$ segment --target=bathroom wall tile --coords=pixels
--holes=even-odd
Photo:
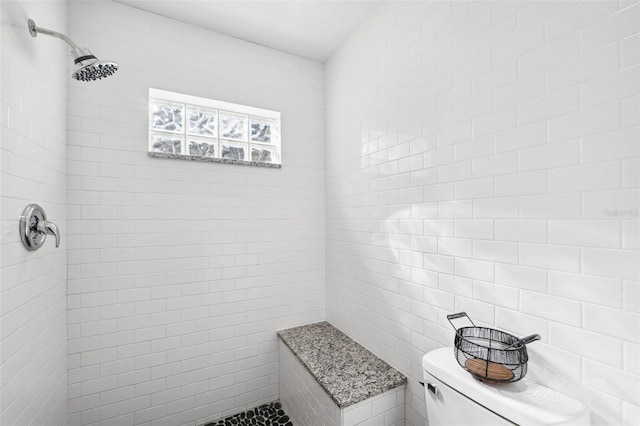
[[[472,199],[490,197],[493,195],[493,177],[474,179],[457,182],[455,182],[455,199]]]
[[[456,258],[455,261],[455,271],[456,275],[483,281],[493,281],[494,277],[494,266],[493,262],[472,259]]]
[[[424,287],[424,300],[428,303],[437,307],[450,311],[454,311],[454,295],[447,291],[443,291],[427,287]]]
[[[437,100],[437,109],[442,110],[458,105],[463,102],[470,99],[472,97],[471,92],[471,81],[466,82],[452,88],[448,91],[442,93],[438,95]]]
[[[625,401],[633,403],[638,399],[640,392],[640,379],[636,376],[630,376],[624,373],[624,371],[610,366],[589,360],[585,360],[584,365],[584,379],[586,384],[596,387]]]
[[[605,276],[633,280],[637,279],[640,274],[640,266],[638,262],[638,253],[635,251],[609,250],[603,249],[583,249],[582,260],[582,267],[584,272],[591,275]]]
[[[457,218],[462,219],[467,218],[471,218],[473,214],[473,203],[469,200],[455,200],[453,201],[441,201],[438,206],[438,217],[444,219],[455,219]]]
[[[610,191],[601,192],[591,192],[583,194],[582,205],[582,214],[584,218],[593,218],[597,219],[606,218],[615,218],[622,219],[635,217],[634,216],[640,202],[640,195],[636,190]]]
[[[472,136],[472,130],[471,121],[467,121],[462,123],[449,127],[438,132],[438,145],[441,146],[451,145],[463,141],[470,139]],[[456,159],[459,159],[458,154],[458,148],[457,144],[454,148]]]
[[[550,39],[542,48],[534,50],[523,55],[517,59],[517,67],[518,75],[524,77],[541,73],[545,69],[551,65],[566,60],[574,60],[578,55],[578,39],[577,34],[572,33],[552,41]]]
[[[495,156],[485,157],[473,160],[473,176],[476,177],[491,176],[502,175],[516,172],[517,168],[517,154],[512,152],[506,152],[508,153],[498,154]]]
[[[472,94],[475,96],[487,92],[492,91],[511,83],[517,80],[517,70],[515,61],[511,61],[495,67],[484,73],[475,73],[476,75],[472,80]]]
[[[598,305],[584,304],[583,309],[583,328],[596,332],[605,334],[625,340],[636,343],[640,341],[640,315],[636,313],[626,312],[622,312],[617,309]]]
[[[438,253],[444,255],[463,257],[469,258],[472,257],[472,247],[473,241],[469,239],[453,238],[438,238],[437,241]]]
[[[459,103],[454,106],[453,109],[455,121],[457,123],[465,122],[475,117],[488,113],[492,110],[492,105],[493,105],[491,93],[487,93]]]
[[[518,260],[518,249],[516,244],[507,242],[497,241],[483,241],[477,240],[473,242],[473,257],[477,259],[495,261],[502,263],[510,263],[515,264]]]
[[[551,192],[571,192],[589,189],[593,190],[616,189],[620,187],[620,164],[617,162],[607,162],[605,163],[600,163],[568,167],[549,171],[549,187]]]
[[[640,36],[636,35],[622,40],[620,44],[621,62],[621,67],[627,67],[631,66],[636,65],[640,62],[640,56],[637,51],[640,49]]]
[[[3,63],[0,96],[0,120],[2,140],[0,200],[1,238],[0,246],[1,318],[0,394],[0,424],[68,424],[68,387],[67,368],[77,369],[70,380],[76,381],[74,392],[81,393],[80,381],[96,379],[96,369],[81,369],[78,358],[67,360],[67,338],[73,339],[71,346],[96,349],[96,341],[82,338],[78,322],[86,318],[95,319],[96,310],[78,312],[72,325],[67,325],[68,240],[65,233],[69,227],[67,203],[68,176],[66,163],[67,147],[67,126],[80,131],[81,121],[67,122],[66,111],[67,60],[65,47],[43,37],[23,43],[22,34],[27,17],[46,20],[45,27],[67,33],[67,5],[63,3],[40,4],[27,2],[4,3],[0,4],[1,26],[0,50]],[[26,205],[35,202],[43,207],[49,220],[55,223],[62,232],[61,246],[56,248],[51,235],[38,251],[28,252],[22,245],[18,231],[18,218]],[[94,202],[94,197],[76,193],[74,197]],[[93,399],[85,402],[87,407],[96,403]],[[74,293],[74,301],[81,302],[78,293]],[[87,253],[87,258],[95,258],[97,253]],[[96,139],[88,136],[87,141],[95,144]],[[96,110],[87,109],[86,115],[94,114]],[[71,190],[81,191],[80,187],[72,185]],[[75,179],[71,185],[81,183]],[[76,256],[75,263],[83,256]]]
[[[438,253],[424,251],[423,268],[411,269],[411,282],[424,287],[424,303],[438,310],[438,320],[430,310],[423,320],[423,336],[413,330],[409,353],[419,353],[438,344],[451,345],[452,335],[444,316],[463,306],[469,313],[519,335],[539,332],[549,349],[540,351],[541,375],[550,387],[584,396],[596,419],[622,424],[623,399],[610,388],[595,394],[582,369],[586,359],[610,364],[627,377],[637,374],[624,366],[623,342],[631,342],[609,330],[638,309],[637,272],[630,257],[638,252],[634,236],[637,206],[636,145],[637,108],[633,46],[637,34],[635,4],[604,2],[576,4],[493,3],[489,5],[425,4],[422,15],[414,7],[385,4],[325,63],[326,103],[331,131],[327,132],[327,207],[333,219],[327,222],[328,246],[327,317],[359,339],[388,349],[397,341],[387,332],[406,318],[371,321],[367,313],[380,307],[360,297],[381,280],[394,278],[397,269],[379,262],[380,257],[397,264],[401,240],[378,234],[400,232],[404,236],[416,233],[437,239]],[[423,169],[410,170],[410,179],[390,166],[384,179],[370,172],[371,156],[363,154],[360,139],[339,136],[348,134],[378,137],[412,127],[420,129],[409,143],[410,154],[423,154]],[[422,389],[407,388],[405,417],[422,425],[426,418]],[[602,321],[602,328],[587,324],[599,309],[612,309],[611,321]],[[556,379],[556,373],[569,366],[565,382]],[[423,198],[408,192],[408,188],[422,188]],[[362,197],[356,186],[376,193]],[[401,195],[405,204],[390,214]],[[469,17],[480,14],[474,25],[467,25]],[[471,217],[468,203],[455,204],[452,200],[471,201]],[[421,100],[401,93],[420,93]],[[394,76],[408,76],[401,85]],[[370,220],[388,220],[383,226]],[[491,52],[491,63],[486,62],[486,52]],[[375,276],[364,273],[373,267]],[[336,119],[348,115],[350,122]]]
[[[581,142],[581,156],[583,162],[599,162],[605,160],[622,159],[640,156],[640,149],[636,143],[640,135],[640,130],[637,128],[626,128],[611,132],[606,135],[596,135],[583,138]],[[606,139],[607,149],[603,149],[603,144]]]
[[[547,129],[546,122],[542,121],[525,125],[521,125],[516,128],[496,133],[494,137],[495,139],[494,145],[496,153],[516,150],[539,145],[543,145],[547,143]]]
[[[622,420],[624,424],[633,424],[640,416],[640,406],[636,405],[637,404],[629,403],[623,400],[623,407]]]
[[[372,403],[367,403],[357,407],[353,407],[344,411],[344,424],[349,426],[358,424],[372,417],[371,408],[372,410]]]
[[[456,296],[455,303],[455,312],[474,312],[474,317],[475,323],[481,323],[492,324],[495,322],[494,311],[495,305],[492,303],[488,303],[473,299],[460,296]]]
[[[473,212],[475,218],[485,219],[490,218],[496,219],[509,218],[516,218],[518,215],[518,204],[516,199],[510,198],[490,198],[492,199],[474,200],[473,205]]]
[[[429,301],[430,304],[420,302],[415,299],[411,300],[411,310],[413,314],[417,317],[424,319],[433,321],[435,320],[437,321],[438,312],[437,308],[431,305],[433,301]],[[416,327],[413,327],[417,332],[422,333],[422,321],[416,321]]]
[[[546,292],[547,286],[547,274],[546,270],[521,266],[496,263],[495,266],[495,282],[517,288],[541,292]]]
[[[525,6],[516,13],[517,25],[526,27],[528,25],[538,23],[556,15],[560,13],[570,5],[563,4],[542,4],[534,3]]]
[[[475,299],[510,309],[518,309],[519,305],[519,290],[515,288],[498,285],[490,282],[474,281],[473,286],[473,294]]]
[[[547,225],[546,221],[540,220],[496,220],[496,239],[500,241],[530,242],[533,243],[543,243],[547,241]]]
[[[423,236],[417,235],[411,235],[411,249],[413,250],[430,253],[438,253],[438,243],[439,239],[432,237]],[[448,253],[441,253],[444,254],[450,254]]]
[[[555,271],[549,271],[549,293],[555,295],[567,298],[619,308],[622,306],[623,294],[621,281],[617,279],[598,277]]]
[[[553,322],[549,324],[549,343],[553,345],[587,358],[606,363],[611,366],[622,367],[622,342],[618,339],[578,328]]]
[[[580,146],[578,140],[569,140],[569,141],[543,145],[529,148],[518,151],[518,167],[519,171],[524,171],[540,169],[553,169],[568,165],[577,164],[580,160]]]
[[[454,160],[454,148],[451,146],[446,146],[441,148],[440,148],[429,151],[423,154],[423,161],[424,167],[432,167],[452,163]]]
[[[434,254],[424,254],[424,265],[425,269],[427,269],[439,272],[452,274],[454,271],[454,257],[450,256],[446,256]]]
[[[542,96],[545,92],[545,79],[543,74],[536,74],[520,79],[515,82],[497,89],[493,93],[494,108],[502,108],[509,106],[516,105],[524,101]],[[535,124],[530,125],[535,127]]]
[[[425,203],[421,204],[415,204],[411,206],[411,218],[415,219],[422,218],[426,219],[427,218],[437,218],[438,212],[438,207],[436,203]]]
[[[635,312],[640,312],[640,281],[623,281],[623,287],[622,294],[623,306],[625,310]]]
[[[580,84],[580,100],[581,108],[586,108],[635,95],[637,95],[640,87],[639,79],[640,75],[640,69],[631,67],[621,70],[617,72],[609,73],[601,77],[596,78]]]
[[[472,220],[455,220],[455,236],[462,238],[489,239],[493,239],[494,235],[494,224],[493,220],[485,219],[476,219]]]
[[[637,96],[635,97],[631,97],[621,100],[621,111],[622,127],[629,127],[640,124],[640,117],[639,119],[638,114],[640,107],[640,101]]]
[[[549,327],[549,321],[545,319],[531,315],[526,314],[513,310],[503,308],[496,306],[495,311],[496,319],[495,323],[496,327],[507,331],[515,335],[521,336],[525,336],[536,333],[541,334],[541,342],[549,342],[550,336],[548,331]]]
[[[414,267],[423,267],[423,254],[419,252],[400,250],[399,253],[399,257],[398,262],[403,265],[406,265]]]
[[[582,315],[581,311],[582,307],[580,303],[572,300],[534,292],[523,291],[520,291],[520,307],[521,311],[527,313],[540,317],[545,317],[552,321],[563,323],[579,327],[582,322]]]
[[[569,87],[522,103],[518,105],[518,122],[524,124],[572,112],[578,110],[578,90],[574,87]]]
[[[614,72],[618,69],[618,59],[619,55],[617,46],[612,45],[593,51],[587,52],[583,52],[580,56],[558,62],[546,70],[546,84],[549,90],[555,90],[568,84],[573,84],[589,80],[595,77]]]
[[[553,142],[570,139],[578,137],[589,136],[614,130],[619,127],[620,119],[620,107],[618,102],[612,102],[610,103],[551,118],[548,121],[548,141]]]
[[[524,265],[538,267],[546,267],[550,269],[572,272],[580,272],[580,249],[572,247],[564,247],[544,245],[521,244],[519,254],[520,263]]]
[[[640,186],[640,159],[636,158],[632,159],[622,160],[622,186],[625,188],[636,188]]]
[[[412,156],[400,159],[398,163],[398,172],[403,173],[422,169],[423,165],[423,155],[417,154]]]
[[[448,292],[452,294],[467,297],[472,297],[473,291],[473,282],[471,279],[449,275],[444,274],[440,274],[438,287],[440,290]]]
[[[494,55],[494,61],[498,64],[513,58],[517,57],[526,52],[544,45],[544,31],[541,25],[533,25],[526,28],[518,28],[510,34],[511,38],[504,40],[496,45],[492,50]]]
[[[551,370],[552,374],[551,381],[555,375],[564,381],[567,378],[577,381],[581,380],[582,376],[582,365],[581,358],[577,355],[568,351],[559,349],[548,344],[540,343],[528,346],[527,348],[531,365],[531,372],[535,374],[535,370],[541,367],[542,371]]]
[[[277,362],[276,329],[325,319],[325,225],[324,106],[324,78],[322,65],[119,4],[96,3],[69,9],[69,35],[105,52],[113,50],[113,39],[105,37],[106,29],[119,28],[123,47],[113,59],[128,63],[127,71],[98,87],[68,82],[71,103],[67,113],[72,132],[66,168],[71,171],[69,210],[80,223],[66,243],[75,253],[70,274],[73,292],[68,299],[74,333],[82,334],[70,348],[68,357],[78,362],[77,368],[100,367],[100,376],[81,381],[118,377],[114,395],[133,386],[137,397],[119,402],[106,396],[100,406],[80,407],[79,424],[100,421],[127,424],[199,424],[277,398]],[[147,116],[139,99],[146,99],[149,86],[277,110],[292,120],[283,129],[283,138],[295,141],[304,134],[305,143],[292,143],[284,153],[287,168],[277,170],[159,160],[144,156],[146,147],[135,142],[146,138]],[[399,143],[397,132],[385,132],[371,141],[378,152],[367,161],[379,171],[393,174],[384,177],[385,193],[376,193],[364,179],[351,181],[362,211],[374,203],[420,203],[424,188],[410,189],[410,170],[422,169],[422,154],[411,157],[409,140]],[[416,255],[410,250],[411,236],[405,232],[406,239],[390,237],[396,255],[412,265]],[[385,264],[392,256],[374,248],[386,273],[409,278],[409,269]],[[398,219],[384,223],[389,207],[374,213],[380,220],[375,229],[398,232]],[[189,57],[200,57],[198,69],[185,67]],[[82,23],[89,20],[97,22],[90,32]],[[94,348],[86,338],[96,338],[102,347]],[[169,52],[184,58],[178,66]],[[70,405],[83,395],[70,393]],[[394,178],[402,169],[407,178]],[[136,51],[136,61],[125,60]],[[404,299],[391,297],[400,306]],[[428,249],[421,242],[415,249]],[[254,67],[258,56],[262,67]]]
[[[593,3],[586,7],[575,7],[572,5],[563,9],[556,14],[548,18],[546,22],[546,32],[547,38],[552,39],[560,35],[575,31],[587,23],[595,18],[601,18],[615,12],[616,10],[615,5],[606,3]]]
[[[636,33],[638,20],[637,11],[637,6],[628,8],[623,11],[606,16],[605,18],[587,26],[580,31],[581,49],[586,50],[594,49],[610,43],[618,38],[622,39],[628,36]]]
[[[424,286],[429,286],[436,287],[438,280],[438,273],[434,271],[417,268],[412,268],[410,274],[411,282]]]
[[[552,220],[548,222],[549,243],[554,244],[589,247],[620,248],[621,237],[620,232],[620,224],[616,221],[575,220]]]
[[[494,150],[494,140],[493,135],[482,137],[477,137],[472,139],[470,135],[463,141],[458,141],[454,147],[454,154],[456,161],[463,161],[467,159],[471,159],[493,154]]]
[[[471,178],[472,174],[472,165],[470,161],[465,162],[459,162],[438,167],[437,169],[438,177],[438,182],[451,182]]]
[[[426,187],[422,190],[424,192],[423,197],[424,201],[428,202],[454,199],[454,188],[453,184],[449,183],[433,185]]]
[[[624,357],[623,355],[624,366],[625,370],[636,374],[640,373],[640,346],[636,343],[624,342],[623,345]]]
[[[521,195],[538,194],[542,194],[546,192],[547,188],[547,171],[536,171],[532,172],[520,173],[494,177],[495,191],[495,196],[508,196],[515,197],[510,199],[510,202],[517,203],[515,196]],[[517,211],[517,206],[515,210]]]
[[[576,218],[580,217],[580,197],[575,194],[565,194],[561,195],[552,195],[530,196],[520,198],[520,216],[523,218]]]
[[[453,84],[454,86],[468,80],[474,76],[483,73],[491,68],[491,54],[484,52],[474,56],[467,61],[461,64],[453,70]]]

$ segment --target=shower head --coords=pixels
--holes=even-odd
[[[113,61],[103,61],[99,60],[87,49],[83,47],[79,47],[65,35],[57,32],[36,26],[35,22],[29,18],[28,23],[29,33],[36,38],[38,33],[60,38],[72,47],[71,52],[74,58],[74,64],[78,66],[72,74],[72,78],[81,81],[93,81],[97,79],[105,78],[115,73],[118,69],[118,64]]]
[[[79,67],[72,73],[72,78],[73,78],[79,81],[93,81],[93,80],[105,78],[115,73],[118,69],[118,65],[116,62],[107,60],[106,61],[98,60],[87,48],[79,48],[71,50],[74,57],[74,64]]]

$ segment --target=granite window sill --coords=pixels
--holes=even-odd
[[[281,164],[266,163],[262,162],[228,159],[206,157],[180,154],[156,152],[148,152],[148,156],[154,158],[175,159],[215,163],[239,165],[273,168],[282,168]]]

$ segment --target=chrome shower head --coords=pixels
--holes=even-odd
[[[79,48],[71,50],[74,57],[74,64],[79,66],[72,74],[72,78],[73,78],[79,81],[93,81],[97,79],[105,78],[115,73],[118,69],[118,65],[116,62],[107,60],[105,61],[98,60],[87,48]]]
[[[81,81],[93,81],[97,79],[105,78],[115,73],[118,69],[118,64],[113,61],[103,61],[99,60],[87,49],[83,47],[79,47],[65,35],[57,32],[36,26],[35,22],[29,18],[28,23],[29,33],[36,38],[38,33],[47,35],[62,39],[71,46],[74,59],[74,64],[79,66],[72,74],[72,78]]]

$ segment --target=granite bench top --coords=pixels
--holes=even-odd
[[[288,329],[279,331],[278,335],[307,370],[340,408],[344,408],[402,385],[406,383],[406,377],[326,321]]]

